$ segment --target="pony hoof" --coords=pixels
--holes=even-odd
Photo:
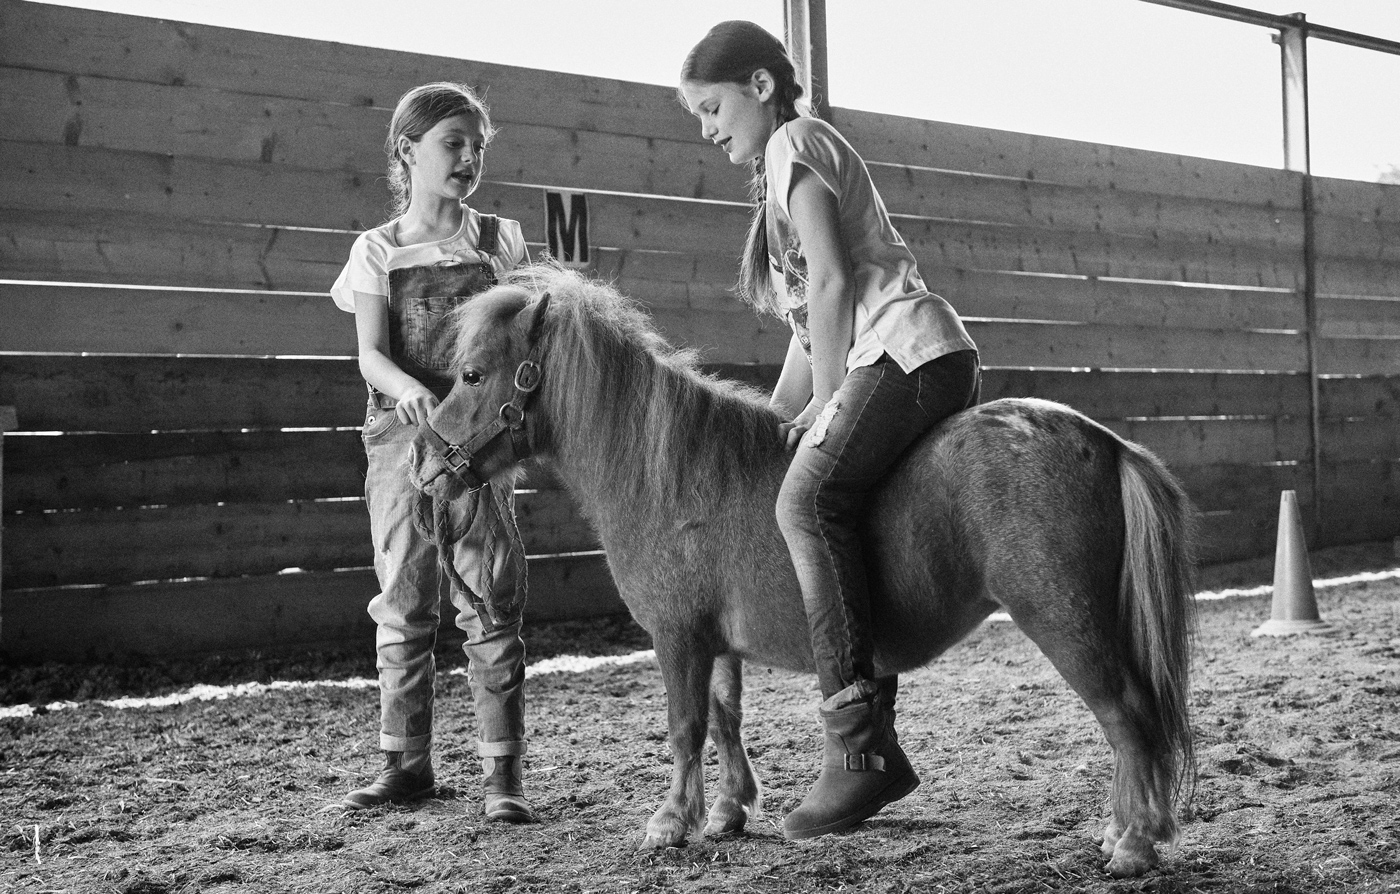
[[[712,810],[703,831],[703,835],[710,837],[737,834],[742,832],[746,826],[749,816],[749,812],[747,808],[740,807],[733,811],[726,811]]]
[[[1155,849],[1150,842],[1136,847],[1121,839],[1106,867],[1108,874],[1115,878],[1130,878],[1143,875],[1158,865],[1158,857]]]
[[[651,834],[647,834],[638,849],[639,852],[651,852],[684,846],[686,842],[684,838],[676,838]]]
[[[647,828],[645,836],[639,849],[641,851],[653,851],[685,846],[687,838],[687,830],[684,824],[658,822],[654,820]]]
[[[1103,831],[1100,851],[1105,860],[1110,860],[1113,856],[1115,849],[1122,835],[1122,830],[1115,822],[1110,821]]]

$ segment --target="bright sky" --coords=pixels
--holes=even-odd
[[[829,104],[967,124],[1277,167],[1282,165],[1281,72],[1272,30],[1135,0],[828,0]],[[673,84],[685,53],[717,20],[747,18],[782,36],[782,0],[375,0],[56,0],[74,6],[659,84]],[[1374,180],[1384,174],[1400,175],[1400,57],[1311,38],[1308,43],[1312,168],[1318,175]],[[1314,23],[1400,42],[1400,0],[1236,0],[1230,4],[1273,14],[1303,13]]]

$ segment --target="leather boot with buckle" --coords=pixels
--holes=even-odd
[[[912,792],[921,783],[896,740],[893,709],[884,705],[875,684],[860,680],[826,700],[819,709],[825,730],[823,766],[816,784],[797,809],[784,818],[784,836],[790,839],[808,838],[846,830]]]
[[[433,794],[435,781],[431,764],[426,762],[421,770],[414,772],[402,768],[403,754],[399,752],[385,752],[386,764],[376,780],[368,786],[350,792],[341,802],[344,807],[351,810],[368,809],[390,803],[399,803],[421,799]]]
[[[522,824],[536,822],[536,817],[523,792],[523,775],[520,756],[487,757],[483,759],[484,779],[483,811],[488,821]]]

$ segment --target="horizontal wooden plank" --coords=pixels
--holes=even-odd
[[[359,433],[347,431],[153,433],[149,434],[12,437],[8,440],[4,510],[8,512],[228,503],[248,503],[362,497],[364,492],[365,456]]]
[[[1272,508],[1276,513],[1281,490],[1292,490],[1308,493],[1311,488],[1311,465],[1307,463],[1259,464],[1226,462],[1213,464],[1176,466],[1175,471],[1196,508],[1204,512],[1239,511],[1246,507],[1257,512]]]
[[[86,212],[17,211],[0,208],[0,276],[10,279],[212,288],[328,292],[344,265],[356,234],[348,231],[318,231],[226,225],[168,219],[157,215]]]
[[[348,231],[318,231],[222,225],[135,214],[17,211],[0,209],[0,275],[9,279],[167,286],[216,289],[256,289],[327,293],[345,263],[356,234]],[[732,285],[737,268],[737,254],[721,245],[706,245],[697,251],[594,248],[595,271],[602,278],[634,277],[641,280]],[[531,243],[532,256],[539,257],[543,243]]]
[[[1257,464],[1311,461],[1311,442],[1310,425],[1307,418],[1278,417],[1257,419],[1157,419],[1105,422],[1117,433],[1150,449],[1174,469],[1190,466],[1228,464]]]
[[[1392,374],[1361,377],[1322,378],[1319,382],[1319,392],[1323,418],[1330,419],[1373,418],[1400,420],[1400,371]]]
[[[51,146],[38,153],[35,145],[7,140],[0,141],[0,161],[12,174],[0,182],[0,207],[21,212],[74,212],[127,213],[198,222],[218,222],[263,227],[329,228],[357,232],[381,221],[387,195],[375,176],[343,171],[315,171],[268,163],[219,161],[77,146]],[[594,192],[590,197],[590,238],[596,246],[677,251],[703,247],[714,252],[717,233],[738,254],[749,215],[748,204]],[[527,240],[543,242],[545,207],[543,188],[485,181],[473,196],[472,206],[521,221]]]
[[[355,426],[362,422],[364,387],[353,360],[180,357],[110,357],[0,356],[0,404],[17,406],[21,431],[136,431]],[[984,371],[983,398],[1038,397],[1065,402],[1098,419],[1164,416],[1307,416],[1309,399],[1306,376],[1294,374],[1067,371],[992,368]],[[1321,380],[1325,416],[1338,418],[1400,415],[1400,380],[1399,376]],[[710,366],[712,372],[772,390],[780,362],[762,364],[720,363]]]
[[[354,359],[293,358],[289,359],[209,357],[46,356],[0,355],[0,402],[16,406],[22,431],[119,432],[344,427],[362,424],[367,390]]]
[[[1303,300],[1295,291],[1219,288],[1177,283],[1109,280],[1096,278],[989,272],[935,266],[922,272],[929,289],[949,300],[962,316],[1023,320],[1077,322],[1198,329],[1302,330],[1306,323]]]
[[[4,558],[6,587],[43,587],[82,584],[120,584],[140,581],[275,573],[290,568],[317,570],[369,566],[372,561],[368,517],[361,498],[319,502],[236,503],[97,510],[15,513],[4,516],[6,547]],[[518,513],[524,542],[530,555],[569,553],[596,549],[597,540],[563,491],[522,493]]]
[[[1268,556],[1273,552],[1277,539],[1277,499],[1271,507],[1253,506],[1207,512],[1201,516],[1198,533],[1198,561],[1203,564],[1233,561]],[[1300,503],[1303,496],[1300,492]]]
[[[1368,222],[1351,218],[1320,214],[1315,218],[1314,229],[1318,255],[1332,258],[1374,261],[1391,265],[1400,264],[1400,222]]]
[[[1400,185],[1314,177],[1313,182],[1314,208],[1317,215],[1315,229],[1319,255],[1377,261],[1393,265],[1400,264]]]
[[[379,219],[384,198],[373,178],[341,172],[308,171],[272,164],[218,162],[145,153],[63,146],[35,154],[33,145],[0,140],[0,161],[16,173],[0,183],[0,206],[19,212],[73,212],[126,213],[203,223],[213,221],[264,227],[300,227],[360,230]],[[897,225],[922,264],[981,269],[1189,281],[1215,284],[1296,289],[1301,281],[1301,252],[1289,241],[1226,242],[1152,227],[1131,233],[896,215]],[[744,203],[700,202],[660,197],[596,193],[590,196],[590,238],[599,247],[669,251],[717,251],[716,233],[737,257],[749,214]],[[528,239],[543,241],[544,200],[541,188],[485,182],[474,198],[474,205],[521,221]]]
[[[1368,376],[1393,374],[1400,369],[1400,338],[1324,338],[1318,340],[1318,372],[1323,375],[1357,375]]]
[[[1122,236],[1115,234],[937,221],[897,216],[895,223],[924,272],[945,266],[963,269],[1137,279],[1295,290],[1302,286],[1303,265],[1295,252],[1244,246],[1206,244],[1155,236]]]
[[[260,96],[186,84],[170,85],[0,67],[0,115],[9,123],[7,138],[24,143],[45,145],[30,151],[43,153],[58,145],[256,164],[339,175],[354,171],[370,188],[377,215],[387,196],[379,179],[386,163],[382,145],[391,110],[297,98]],[[488,179],[513,183],[740,201],[747,200],[748,169],[733,165],[714,146],[698,138],[698,128],[683,140],[565,128],[549,123],[504,123],[487,153]]]
[[[1400,299],[1400,263],[1380,260],[1340,257],[1323,254],[1319,256],[1317,264],[1317,291],[1320,296],[1338,296]]]
[[[1296,210],[1302,207],[1302,175],[1268,168],[1113,146],[841,108],[832,111],[835,124],[865,158],[871,161],[955,171],[971,171],[1039,182],[1127,190]]]
[[[0,333],[0,351],[27,352],[109,352],[166,354],[313,355],[353,356],[357,353],[354,316],[338,309],[326,294],[243,292],[215,292],[202,290],[93,288],[84,286],[0,283],[0,312],[10,323]]]
[[[1392,417],[1373,416],[1341,420],[1325,420],[1320,427],[1323,463],[1343,463],[1355,461],[1400,461],[1400,422]]]
[[[158,216],[174,220],[245,224],[254,226],[331,228],[359,232],[385,219],[388,193],[374,177],[356,172],[308,170],[269,163],[221,161],[146,152],[16,142],[0,140],[0,160],[9,174],[0,184],[0,207],[24,211],[117,212]]]
[[[1304,416],[1309,414],[1309,387],[1306,375],[1296,374],[1079,371],[986,369],[983,375],[982,399],[986,401],[1006,397],[1037,397],[1063,402],[1100,421],[1153,417]]]
[[[107,511],[14,514],[5,516],[5,587],[41,587],[80,584],[111,584],[196,577],[220,577],[275,573],[292,566],[313,570],[369,566],[371,557],[368,517],[361,502],[349,501],[130,509]]]
[[[1400,338],[1400,297],[1380,299],[1352,299],[1322,296],[1318,302],[1319,333],[1325,338]]]
[[[0,351],[279,356],[353,356],[356,352],[354,316],[338,309],[326,294],[98,287],[28,283],[0,283],[0,313],[19,324],[0,331]],[[633,296],[652,311],[654,323],[672,342],[701,348],[713,361],[742,362],[782,360],[789,336],[783,322],[754,315],[719,286],[656,283],[625,278],[617,282],[620,291]]]
[[[1135,236],[1168,237],[1203,243],[1215,243],[1290,251],[1301,256],[1304,232],[1302,211],[1281,209],[1271,205],[1247,205],[1213,197],[1181,198],[1115,187],[1076,186],[905,166],[871,165],[872,178],[891,213],[896,215]]]
[[[447,79],[469,83],[486,92],[496,122],[535,123],[585,130],[666,138],[699,138],[693,119],[676,102],[674,88],[460,59],[349,45],[263,33],[5,0],[0,9],[0,58],[13,67],[159,84],[217,88],[225,91],[390,109],[406,90],[423,83]]]
[[[1170,330],[1170,334],[1156,327],[970,320],[965,323],[986,367],[1055,368],[1100,368],[1145,370],[1250,371],[1292,372],[1307,369],[1306,346],[1301,335],[1227,330]]]
[[[1400,224],[1400,184],[1372,182],[1313,176],[1315,206],[1319,213],[1328,217],[1345,218],[1369,225],[1391,225]]]
[[[377,176],[385,165],[379,139],[388,123],[388,110],[250,95],[198,87],[157,85],[0,67],[0,113],[10,122],[7,167],[72,146],[88,150],[39,181],[73,182],[84,176],[84,164],[120,172],[119,186],[143,180],[162,184],[171,198],[191,196],[208,204],[210,213],[225,212],[231,196],[247,197],[259,179],[276,181],[284,197],[321,197],[326,204],[320,226],[337,220],[354,229],[369,225],[382,213],[384,198]],[[1125,233],[1167,233],[1220,242],[1280,246],[1301,252],[1301,212],[1201,198],[1184,199],[1115,188],[1078,187],[891,165],[874,165],[871,171],[892,212],[914,216]],[[746,174],[702,140],[677,141],[522,124],[505,127],[488,154],[488,181],[740,201],[747,200]],[[310,225],[303,213],[284,206],[281,221],[258,212],[263,223]],[[189,165],[196,160],[235,163],[231,168]]]
[[[77,662],[114,661],[257,650],[265,652],[322,645],[362,643],[369,654],[373,648],[374,626],[366,607],[378,589],[372,570],[362,569],[348,571],[273,575],[115,587],[6,590],[0,647],[12,660]],[[626,611],[601,555],[529,561],[530,594],[525,611],[526,624],[618,614]]]

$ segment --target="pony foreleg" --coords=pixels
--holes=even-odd
[[[671,786],[666,799],[649,821],[641,848],[645,850],[681,846],[692,833],[699,833],[704,809],[703,751],[707,728],[708,692],[714,656],[694,651],[699,638],[662,634],[655,635],[655,647],[667,693],[669,741],[673,756],[673,772]]]
[[[748,819],[759,814],[761,807],[761,789],[748,758],[742,739],[742,661],[737,655],[727,654],[718,657],[713,668],[710,709],[710,737],[717,747],[719,766],[718,791],[703,832],[707,835],[733,834],[742,831]]]

